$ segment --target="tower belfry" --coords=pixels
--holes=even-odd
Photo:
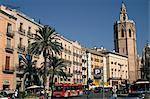
[[[126,7],[124,1],[122,1],[122,3],[120,11],[120,17],[118,21],[114,23],[114,43],[115,51],[121,54],[129,56],[128,57],[129,73],[129,81],[131,82],[136,80],[137,78],[137,57],[136,40],[136,32],[135,25],[134,21],[129,19],[127,13]]]
[[[120,14],[120,21],[123,21],[121,22],[126,21],[128,20],[128,18],[125,5],[123,1],[122,4]]]

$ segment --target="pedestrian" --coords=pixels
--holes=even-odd
[[[18,90],[16,88],[15,93],[15,98],[19,97],[18,96]]]

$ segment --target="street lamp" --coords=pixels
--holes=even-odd
[[[89,77],[88,72],[88,64],[89,66],[88,61],[88,53],[90,52],[86,51],[87,63],[87,86],[88,90],[87,95],[87,99],[88,99],[89,91],[89,78],[88,75]]]

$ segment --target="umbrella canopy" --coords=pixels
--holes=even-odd
[[[27,89],[43,89],[43,86],[40,86],[35,85],[31,86],[26,88]]]

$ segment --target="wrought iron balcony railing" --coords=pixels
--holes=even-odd
[[[2,69],[3,73],[12,74],[14,73],[15,69],[14,67],[9,67],[9,68],[5,66],[2,66]]]
[[[18,31],[19,34],[24,35],[25,35],[25,29],[19,28]]]
[[[6,35],[12,38],[14,37],[14,31],[10,30],[8,30],[6,34],[8,34]]]
[[[21,52],[25,52],[25,46],[21,44],[18,44],[18,51]]]
[[[6,52],[13,53],[14,50],[12,46],[8,45],[6,45],[6,49],[5,47]]]

